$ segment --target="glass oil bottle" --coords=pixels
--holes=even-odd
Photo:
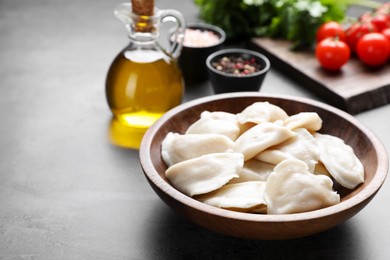
[[[141,14],[137,13],[131,3],[124,3],[115,8],[115,14],[126,26],[130,42],[116,57],[109,68],[106,80],[106,95],[108,104],[116,120],[138,133],[144,131],[156,121],[165,112],[181,103],[184,87],[182,75],[177,63],[177,59],[181,51],[185,27],[185,22],[180,12],[173,10],[160,10],[153,8],[152,12]],[[169,41],[170,46],[166,49],[158,42],[160,25],[168,21],[172,21],[176,24],[170,32],[170,36],[175,41]]]

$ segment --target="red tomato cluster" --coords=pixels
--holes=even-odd
[[[371,13],[366,13],[361,16],[357,22],[351,25],[345,30],[341,25],[336,22],[331,21],[324,24],[317,31],[317,36],[316,57],[323,68],[331,70],[338,70],[350,60],[351,53],[355,53],[360,60],[367,65],[372,66],[380,66],[385,64],[390,58],[390,2],[387,2]]]

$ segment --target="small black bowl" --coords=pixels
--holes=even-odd
[[[196,47],[183,45],[182,51],[179,57],[179,65],[182,71],[183,75],[186,85],[190,85],[200,83],[206,81],[208,78],[207,68],[205,66],[205,62],[208,56],[212,53],[216,51],[221,49],[226,38],[225,32],[219,27],[208,24],[200,23],[195,24],[191,24],[187,25],[186,29],[191,29],[203,31],[209,31],[215,34],[219,38],[218,42],[212,45],[201,47]]]
[[[224,49],[226,50],[221,50],[214,53],[209,56],[206,61],[206,65],[208,70],[210,80],[215,94],[225,93],[229,92],[252,91],[259,91],[265,77],[271,66],[270,62],[266,56],[257,52],[245,49]],[[236,57],[241,57],[246,60],[255,59],[256,63],[260,65],[261,69],[253,73],[245,75],[237,75],[218,70],[211,65],[224,57],[229,57],[227,58]]]

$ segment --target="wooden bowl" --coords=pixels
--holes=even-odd
[[[370,202],[382,185],[386,177],[388,169],[388,159],[386,151],[381,143],[371,131],[352,116],[338,109],[319,102],[304,98],[273,95],[266,95],[256,92],[242,92],[238,93],[221,94],[198,99],[181,105],[171,110],[148,129],[142,141],[140,149],[140,162],[145,175],[151,186],[164,202],[177,212],[197,224],[207,229],[231,236],[244,238],[270,240],[276,240],[296,238],[311,235],[331,228],[352,217]],[[267,101],[281,107],[290,115],[305,111],[310,112],[317,112],[323,121],[323,127],[319,132],[335,135],[341,138],[352,147],[365,168],[365,182],[353,190],[339,190],[342,199],[339,204],[322,209],[303,213],[280,215],[265,215],[235,212],[207,205],[183,194],[170,185],[164,174],[167,168],[161,157],[161,143],[169,131],[184,133],[188,126],[196,121],[204,110],[213,111],[225,111],[233,113],[241,112],[247,106],[258,101]]]

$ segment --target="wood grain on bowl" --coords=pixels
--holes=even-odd
[[[180,214],[204,228],[231,236],[255,239],[288,239],[311,235],[331,228],[350,218],[361,210],[376,194],[384,182],[388,168],[388,158],[384,147],[371,131],[352,116],[338,109],[322,103],[304,98],[270,95],[266,95],[256,92],[242,92],[217,95],[199,99],[186,103],[169,111],[148,130],[143,139],[140,150],[140,162],[146,177],[153,189],[167,205]],[[319,132],[338,136],[353,148],[356,154],[363,164],[365,169],[365,182],[353,190],[343,189],[338,190],[342,198],[340,203],[333,206],[309,212],[283,215],[265,215],[235,212],[210,206],[185,195],[171,186],[165,177],[166,166],[161,157],[161,143],[168,132],[184,133],[189,126],[197,120],[203,111],[224,111],[234,113],[240,112],[246,107],[257,101],[267,101],[282,108],[290,115],[302,112],[317,112],[323,120],[323,127]]]

